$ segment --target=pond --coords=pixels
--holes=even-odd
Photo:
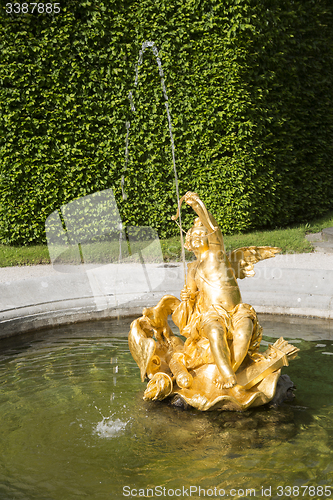
[[[282,336],[301,349],[298,358],[282,371],[290,376],[297,388],[295,400],[276,408],[263,407],[243,412],[214,412],[183,411],[163,403],[143,402],[142,396],[145,385],[141,383],[138,369],[129,352],[127,341],[130,319],[84,323],[59,327],[1,341],[0,368],[1,453],[0,464],[0,500],[97,500],[141,497],[164,498],[290,498],[327,498],[333,496],[333,442],[333,321],[266,316],[259,317],[264,330],[264,346]]]

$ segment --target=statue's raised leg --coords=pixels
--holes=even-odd
[[[207,321],[207,319],[202,327],[202,330],[209,340],[212,353],[216,364],[221,374],[221,379],[217,379],[213,382],[220,388],[230,388],[237,384],[235,374],[231,366],[231,360],[230,353],[227,341],[226,329],[219,321],[215,320]]]
[[[237,322],[237,326],[232,333],[233,338],[232,347],[233,355],[232,368],[235,373],[242,363],[248,351],[250,344],[252,336],[253,330],[253,322],[250,318],[246,317],[241,320]]]

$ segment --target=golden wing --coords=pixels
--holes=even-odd
[[[239,248],[231,252],[229,252],[228,257],[231,265],[235,273],[236,278],[242,279],[246,277],[253,277],[255,274],[254,265],[261,260],[274,257],[278,253],[282,250],[277,247],[262,246],[260,247],[252,246],[250,247],[245,247]]]
[[[128,338],[129,348],[132,355],[134,359],[138,365],[140,369],[141,379],[143,383],[147,374],[148,366],[151,361],[154,357],[155,350],[156,348],[156,344],[153,338],[151,338],[152,332],[150,333],[142,322],[145,319],[141,317],[132,322]]]

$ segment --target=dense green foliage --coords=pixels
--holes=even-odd
[[[60,14],[8,14],[1,8],[0,29],[0,242],[8,244],[28,244],[45,241],[44,222],[50,213],[71,200],[107,188],[114,187],[124,223],[135,225],[153,225],[162,237],[177,233],[177,226],[169,220],[176,208],[176,201],[168,124],[157,64],[150,48],[145,52],[134,97],[136,113],[131,112],[127,95],[134,85],[135,65],[143,40],[154,40],[160,52],[173,123],[177,165],[181,194],[188,190],[197,191],[226,232],[238,232],[253,228],[282,226],[298,221],[307,221],[333,207],[333,4],[328,0],[95,0],[62,0]],[[125,187],[129,199],[121,200],[120,180],[124,167],[126,121],[131,121],[128,164]],[[185,227],[194,217],[188,207],[185,212]]]

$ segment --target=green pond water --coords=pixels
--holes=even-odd
[[[138,369],[129,352],[127,341],[130,320],[94,322],[54,328],[0,342],[0,500],[95,500],[148,497],[157,498],[333,498],[333,324],[329,321],[261,316],[260,320],[264,328],[264,344],[283,336],[300,348],[299,357],[282,371],[289,375],[297,387],[295,400],[276,409],[264,407],[242,413],[183,411],[161,403],[143,402],[142,396],[145,385],[141,383]]]

